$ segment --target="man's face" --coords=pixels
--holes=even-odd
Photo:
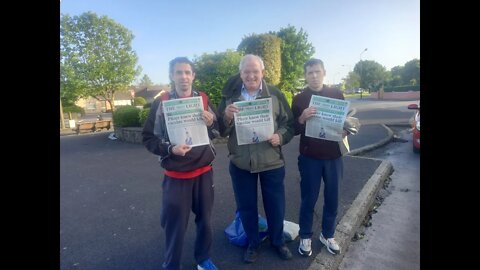
[[[195,73],[193,72],[191,67],[189,64],[185,63],[177,63],[174,67],[173,74],[170,74],[170,79],[174,82],[176,91],[180,93],[185,93],[192,90],[192,84],[195,77]]]
[[[263,72],[261,68],[261,66],[258,60],[254,59],[248,59],[244,64],[240,73],[241,78],[247,90],[252,91],[259,89],[263,76]]]
[[[322,66],[318,64],[310,66],[308,66],[306,68],[305,78],[308,85],[311,89],[316,90],[320,89],[323,85],[323,83],[324,77],[326,73]]]

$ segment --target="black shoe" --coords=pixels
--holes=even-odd
[[[286,245],[284,245],[276,247],[276,249],[280,257],[285,260],[290,260],[292,258],[292,254]]]
[[[251,247],[249,246],[246,251],[244,255],[244,262],[247,263],[251,263],[255,262],[258,256],[259,247]]]

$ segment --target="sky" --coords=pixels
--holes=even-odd
[[[420,0],[246,0],[229,1],[225,0],[182,0],[60,0],[60,13],[75,16],[91,10],[99,16],[106,16],[130,30],[135,35],[132,46],[137,55],[142,71],[139,80],[145,74],[156,84],[169,84],[168,69],[168,62],[177,56],[185,56],[192,60],[206,53],[224,52],[229,49],[235,50],[245,36],[277,31],[290,25],[298,30],[303,29],[308,35],[308,40],[316,50],[313,57],[321,59],[324,63],[326,71],[325,83],[330,84],[339,83],[360,60],[369,60],[377,62],[388,70],[395,66],[402,66],[407,62],[414,59],[420,59]]]

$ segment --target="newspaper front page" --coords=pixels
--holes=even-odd
[[[192,147],[209,144],[209,139],[206,125],[202,118],[203,109],[202,100],[202,96],[185,98],[162,101],[168,135],[171,143],[174,144],[184,144],[191,145]]]
[[[315,107],[317,111],[315,115],[306,121],[306,126],[305,135],[309,137],[317,138],[332,141],[341,141],[342,139],[343,127],[349,107],[350,101],[335,99],[316,95],[312,95],[309,105]]]
[[[259,99],[251,101],[245,101],[233,102],[238,107],[239,111],[238,113],[234,113],[235,125],[237,139],[238,145],[253,144],[268,140],[274,132],[273,116],[272,111],[272,98],[268,98],[264,99]]]

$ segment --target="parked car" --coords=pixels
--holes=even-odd
[[[410,104],[409,106],[408,104],[408,109],[416,110],[413,117],[411,124],[412,124],[412,132],[413,150],[416,154],[420,152],[420,104]]]

